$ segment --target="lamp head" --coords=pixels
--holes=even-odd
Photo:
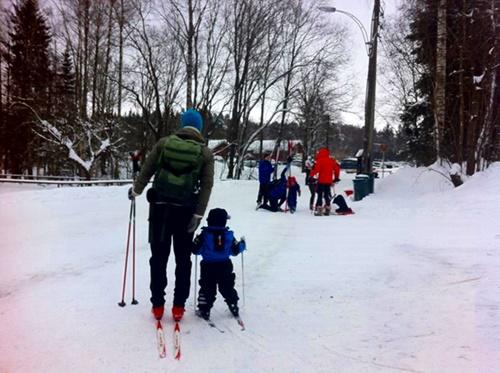
[[[318,10],[325,12],[333,13],[336,12],[336,8],[335,7],[327,6],[321,6],[317,8],[320,9]]]

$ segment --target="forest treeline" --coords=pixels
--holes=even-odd
[[[363,143],[363,128],[342,123],[342,112],[351,110],[353,99],[361,91],[352,85],[350,36],[343,22],[336,22],[318,9],[319,1],[275,0],[55,0],[49,8],[42,8],[38,0],[7,1],[1,10],[0,35],[0,171],[12,173],[76,174],[88,177],[107,175],[117,177],[130,151],[138,149],[145,153],[156,140],[177,130],[179,114],[187,107],[198,108],[204,117],[206,139],[225,138],[231,146],[228,158],[228,178],[239,177],[250,146],[256,140],[273,139],[279,143],[291,139],[302,141],[306,154],[313,154],[319,146],[328,146],[338,158],[353,156]],[[499,0],[470,1],[427,0],[405,2],[395,17],[383,19],[380,40],[379,80],[385,89],[378,92],[377,112],[385,121],[385,127],[375,133],[375,151],[381,143],[388,145],[386,157],[426,165],[437,161],[456,163],[469,175],[499,158],[498,122],[499,98]]]

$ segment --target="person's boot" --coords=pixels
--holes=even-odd
[[[324,208],[324,212],[323,212],[325,216],[326,216],[330,215],[331,207],[332,206],[325,206]]]
[[[184,314],[185,310],[184,307],[180,306],[175,306],[175,304],[172,308],[172,316],[175,322],[179,322],[182,318]]]
[[[316,209],[314,213],[315,216],[319,216],[323,215],[323,207],[321,206],[316,206]]]
[[[161,306],[153,306],[151,311],[153,315],[156,320],[161,320],[164,312],[164,307],[163,305]]]
[[[208,310],[198,309],[197,311],[196,309],[195,315],[199,317],[204,319],[205,320],[209,320],[210,318],[210,311]]]
[[[354,214],[354,213],[351,208],[347,208],[346,210],[341,210],[340,208],[336,210],[336,213],[339,215],[345,215]]]

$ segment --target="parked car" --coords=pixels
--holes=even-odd
[[[342,170],[347,173],[356,173],[357,171],[357,158],[346,158],[342,160],[341,159],[340,166],[341,170]]]
[[[379,177],[380,176],[383,177],[387,175],[391,174],[398,170],[398,165],[392,162],[386,162],[374,161],[373,164],[373,171],[377,173]]]

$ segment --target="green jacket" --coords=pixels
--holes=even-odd
[[[214,157],[209,147],[203,146],[203,153],[204,163],[201,170],[200,179],[200,190],[195,212],[196,215],[203,216],[205,212],[211,193],[213,185],[214,173]],[[167,137],[164,137],[159,140],[148,155],[135,181],[133,191],[138,194],[141,194],[147,185],[152,176],[156,173],[157,169],[158,160]],[[186,126],[175,133],[182,138],[188,138],[202,144],[206,143],[203,137],[197,130]]]

